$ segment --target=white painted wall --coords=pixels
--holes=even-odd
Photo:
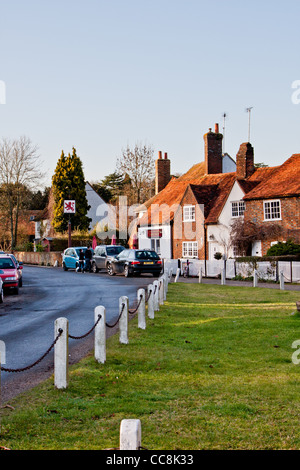
[[[207,231],[207,236],[209,244],[208,251],[210,260],[214,260],[214,254],[216,251],[221,253],[226,254],[227,258],[233,257],[233,250],[230,244],[230,226],[234,219],[236,218],[232,218],[231,203],[235,201],[240,201],[244,197],[244,193],[241,188],[237,181],[235,183],[229,195],[222,211],[219,218],[217,225],[209,225]]]
[[[142,249],[151,249],[151,239],[147,235],[149,230],[162,229],[162,236],[160,239],[160,254],[161,258],[171,258],[171,226],[169,225],[159,226],[161,225],[155,225],[151,226],[143,226],[138,228],[138,232],[139,248]]]

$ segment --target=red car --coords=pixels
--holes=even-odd
[[[12,258],[8,255],[0,254],[0,276],[3,282],[3,287],[6,291],[6,289],[12,289],[17,295],[19,292],[20,280],[20,276],[18,268]]]

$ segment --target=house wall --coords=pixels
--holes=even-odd
[[[169,259],[172,258],[172,250],[171,229],[170,225],[161,226],[157,225],[151,226],[143,226],[138,228],[138,235],[139,249],[151,249],[151,238],[148,238],[148,230],[153,230],[151,231],[162,229],[162,236],[163,237],[159,238],[160,242],[160,256],[165,259]]]
[[[261,241],[261,252],[263,257],[271,246],[271,242],[278,241],[285,241],[289,238],[293,238],[296,242],[300,242],[300,197],[292,197],[290,198],[276,198],[281,200],[281,219],[264,220],[264,200],[252,200],[246,201],[245,222],[250,221],[259,225],[264,224],[277,224],[283,229],[283,233],[281,237],[275,236]]]
[[[181,214],[176,216],[174,219],[173,232],[173,258],[181,258],[183,255],[183,242],[198,242],[198,259],[205,259],[205,249],[204,242],[205,244],[204,225],[204,206],[198,203],[193,193],[189,187],[181,202]],[[189,222],[183,222],[183,207],[186,205],[195,205],[196,213],[195,221]]]
[[[236,181],[229,195],[221,213],[217,224],[213,225],[208,225],[207,230],[208,252],[208,259],[213,261],[215,252],[221,252],[222,254],[226,254],[227,258],[233,257],[233,248],[230,244],[230,227],[235,218],[232,218],[232,210],[231,203],[235,201],[240,201],[244,198],[244,193],[239,185]]]

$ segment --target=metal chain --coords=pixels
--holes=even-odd
[[[140,305],[143,298],[143,295],[140,295],[140,299],[136,308],[132,310],[129,309],[129,313],[132,314],[136,313]]]
[[[95,328],[99,322],[102,317],[99,313],[98,318],[98,319],[92,328],[85,334],[81,336],[75,337],[77,336],[73,336],[69,334],[69,338],[79,340],[77,339],[81,339],[87,337]]]
[[[40,362],[41,362],[52,349],[62,334],[64,330],[60,329],[58,330],[58,334],[57,336],[52,344],[43,356],[31,365],[23,368],[16,369],[12,369],[1,367],[0,370],[6,372],[22,372],[28,370],[39,363]]]
[[[107,327],[112,328],[117,325],[117,324],[119,321],[121,317],[125,307],[125,303],[122,304],[122,309],[116,322],[112,325],[111,325],[107,323],[106,324]]]

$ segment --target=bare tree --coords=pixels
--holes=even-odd
[[[132,193],[130,198],[132,203],[139,203],[143,202],[152,196],[154,177],[154,172],[155,164],[153,155],[154,153],[152,146],[136,143],[134,149],[132,149],[128,146],[122,150],[122,156],[117,161],[117,171],[129,179]]]
[[[10,225],[11,248],[15,248],[17,241],[18,226],[20,211],[22,208],[25,189],[34,189],[42,184],[43,173],[40,171],[41,166],[40,157],[38,153],[38,148],[34,146],[29,138],[24,136],[14,140],[4,139],[0,142],[0,187],[1,211],[7,213]]]

